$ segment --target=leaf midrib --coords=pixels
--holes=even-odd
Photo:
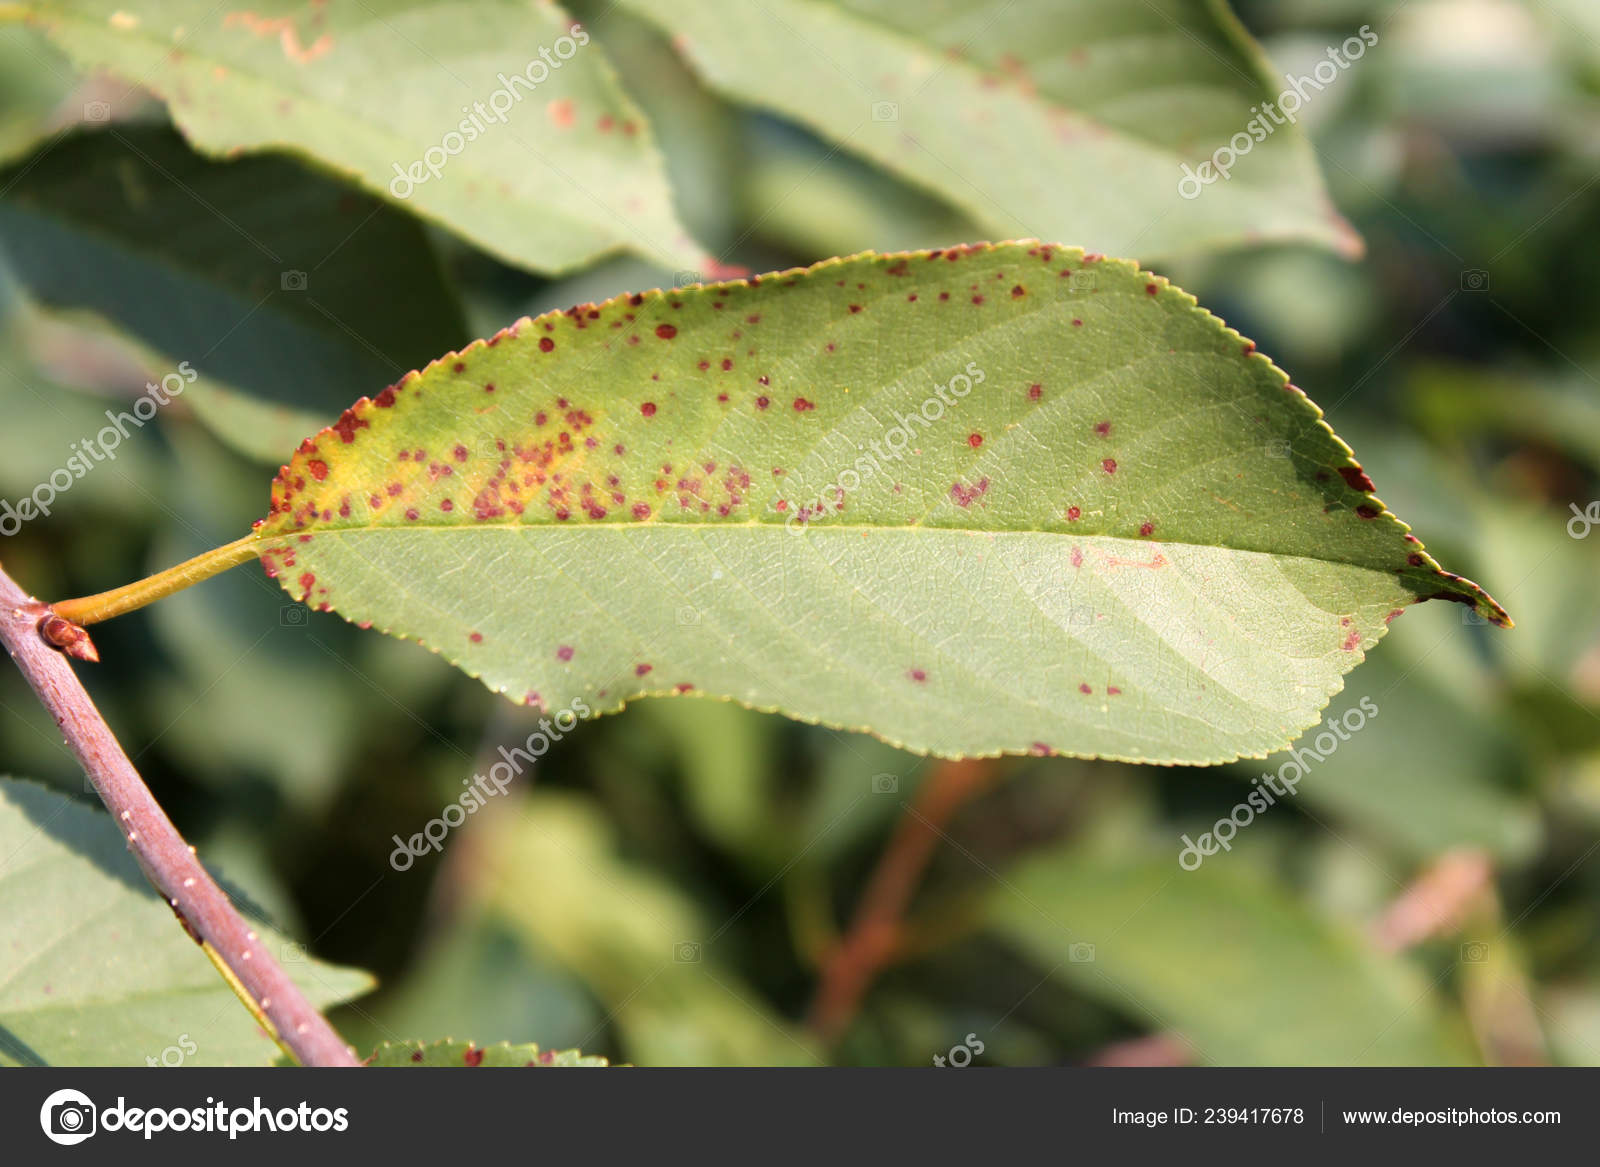
[[[473,532],[531,532],[544,530],[562,532],[640,529],[680,529],[702,533],[708,531],[770,529],[788,534],[784,524],[777,522],[722,521],[714,522],[660,522],[621,520],[572,524],[483,522],[461,525],[416,522],[407,525],[301,529],[257,535],[257,542],[263,545],[308,534],[319,539],[330,536],[422,532],[457,535]],[[822,534],[834,533],[864,535],[870,532],[947,534],[977,538],[1016,538],[1039,537],[1112,542],[1132,548],[1167,547],[1190,547],[1274,559],[1327,564],[1391,576],[1391,569],[1333,557],[1261,550],[1192,540],[1128,538],[1102,534],[1079,534],[1035,529],[1003,530],[908,525],[829,524],[792,538],[808,538],[814,530]]]

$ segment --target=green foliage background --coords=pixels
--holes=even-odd
[[[1237,7],[1279,71],[1307,72],[1328,46],[1370,21],[1382,45],[1308,107],[1303,120],[1334,202],[1368,244],[1361,261],[1282,242],[1181,258],[1159,268],[1291,372],[1357,452],[1385,502],[1424,533],[1440,561],[1483,583],[1519,622],[1502,634],[1451,603],[1412,608],[1330,707],[1336,715],[1369,698],[1382,712],[1198,873],[1179,869],[1180,836],[1207,831],[1287,756],[1215,769],[1156,768],[1058,759],[1014,759],[947,823],[910,909],[904,955],[875,980],[839,1041],[826,1042],[804,1024],[823,964],[897,823],[938,765],[857,737],[698,700],[644,702],[573,732],[522,782],[402,873],[388,856],[536,721],[424,652],[294,606],[252,566],[96,630],[103,664],[82,669],[93,694],[161,800],[204,855],[317,958],[370,971],[381,986],[333,1015],[359,1048],[448,1037],[589,1052],[637,1064],[926,1064],[977,1035],[980,1065],[1140,1060],[1230,1063],[1600,1063],[1600,535],[1574,539],[1568,523],[1600,497],[1600,338],[1588,273],[1600,255],[1600,44],[1577,4],[1261,2]],[[932,246],[983,237],[959,212],[787,122],[713,97],[644,23],[600,10],[584,14],[661,141],[681,218],[720,259],[762,272],[870,247]],[[121,583],[236,536],[264,512],[271,467],[249,440],[273,423],[332,414],[383,383],[320,383],[311,373],[245,386],[282,406],[219,438],[210,388],[167,410],[0,550],[8,571],[41,597],[66,597]],[[343,346],[344,369],[383,363],[417,336],[382,325],[421,296],[460,300],[431,316],[451,345],[537,312],[674,281],[679,273],[621,257],[559,280],[533,277],[433,226],[422,231],[384,209],[385,242],[415,262],[365,282],[362,243],[312,281],[364,308],[375,335]],[[27,493],[145,379],[94,321],[33,312],[19,280],[6,277],[7,338],[0,352],[0,498]],[[31,29],[0,29],[0,153],[23,158],[43,127],[125,85],[73,73]],[[0,768],[82,798],[82,779],[19,677],[0,669]],[[123,305],[144,288],[143,328],[198,329],[217,294],[180,259],[195,238],[177,223],[133,257],[169,271],[155,291],[124,267]],[[1395,905],[1419,886],[1481,864],[1491,880],[1427,938],[1397,945]],[[306,345],[338,345],[313,316],[268,308],[241,325],[236,348],[293,371]],[[112,224],[98,237],[27,233],[35,268],[93,284]],[[338,181],[282,158],[256,167],[250,183],[298,207]],[[0,224],[25,215],[0,189]],[[132,117],[159,124],[162,107],[146,102]]]

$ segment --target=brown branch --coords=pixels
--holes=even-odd
[[[155,800],[91,700],[62,651],[46,640],[39,625],[53,613],[30,597],[0,567],[0,640],[54,719],[150,881],[196,942],[212,947],[276,1031],[275,1037],[305,1066],[355,1066],[360,1062],[284,972],[197,859]],[[52,640],[59,644],[60,628]]]
[[[903,916],[939,841],[943,826],[999,773],[993,761],[941,762],[917,792],[873,872],[847,934],[834,947],[824,964],[808,1023],[825,1041],[836,1041],[854,1017],[869,986],[881,970],[894,960],[904,941]]]

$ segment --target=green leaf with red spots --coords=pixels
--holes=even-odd
[[[508,697],[583,718],[645,695],[694,694],[729,699],[951,757],[1028,750],[1160,762],[1213,762],[1280,749],[1306,727],[1407,603],[1434,597],[1464,602],[1497,624],[1507,617],[1476,585],[1442,571],[1384,505],[1316,408],[1274,365],[1180,290],[1126,262],[1028,242],[899,255],[866,255],[735,283],[632,295],[518,323],[357,404],[334,426],[307,440],[280,473],[256,539],[265,565],[295,597],[425,644]]]
[[[369,1067],[604,1067],[610,1064],[604,1057],[583,1054],[577,1050],[546,1050],[533,1043],[511,1044],[504,1042],[487,1046],[450,1039],[432,1042],[382,1043],[366,1062]]]
[[[493,0],[386,0],[381,4],[259,0],[238,7],[201,0],[38,0],[0,5],[0,18],[27,19],[84,68],[103,69],[160,95],[190,142],[205,154],[231,157],[242,151],[283,150],[305,157],[451,230],[505,261],[547,273],[569,270],[610,252],[628,250],[669,267],[716,270],[673,212],[669,186],[648,124],[621,88],[599,45],[558,6]]]
[[[1071,239],[1109,253],[1168,256],[1264,239],[1294,239],[1357,254],[1362,243],[1328,201],[1309,143],[1286,113],[1272,118],[1260,110],[1288,87],[1223,3],[1175,0],[973,0],[775,0],[733,5],[707,0],[622,0],[623,6],[662,28],[709,86],[734,100],[775,111],[964,209],[995,239],[1034,235]],[[1185,176],[1225,147],[1238,152],[1225,180],[1211,169],[1185,183]],[[1348,68],[1359,69],[1367,44],[1356,36],[1361,52],[1347,54]]]

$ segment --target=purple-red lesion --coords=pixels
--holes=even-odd
[[[949,496],[956,505],[967,509],[976,501],[986,494],[990,485],[990,480],[986,477],[971,485],[959,481],[953,482],[949,490]]]

